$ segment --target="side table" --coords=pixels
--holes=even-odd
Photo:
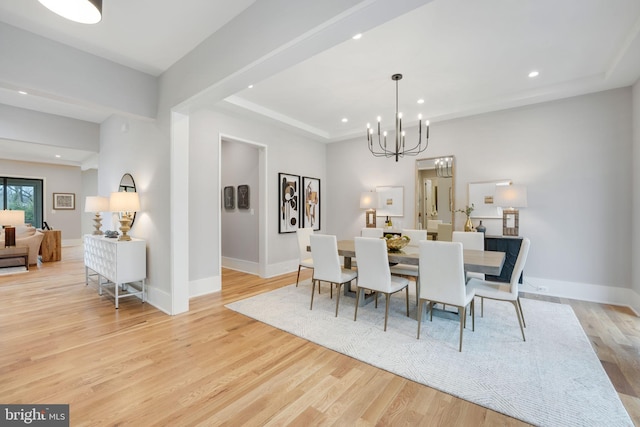
[[[61,261],[61,230],[43,230],[44,236],[40,248],[41,260],[42,262]]]

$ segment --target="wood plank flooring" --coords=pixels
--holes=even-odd
[[[516,426],[524,423],[393,375],[250,319],[224,308],[224,304],[293,283],[295,273],[267,280],[229,270],[223,271],[223,292],[191,300],[191,312],[171,317],[136,299],[123,300],[118,311],[107,297],[98,297],[95,287],[85,286],[81,247],[65,247],[60,262],[44,263],[24,274],[0,277],[0,403],[70,403],[71,426],[129,425],[134,426],[343,425]],[[640,426],[640,320],[625,308],[578,301],[561,300],[573,307],[624,404],[636,424]],[[528,294],[532,298],[561,301]],[[311,277],[308,270],[302,276]]]

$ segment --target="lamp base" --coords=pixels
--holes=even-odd
[[[122,215],[122,216],[119,220],[120,224],[121,224],[120,228],[119,228],[122,233],[120,237],[119,236],[118,241],[130,241],[131,237],[127,234],[130,230],[130,226],[132,221],[130,217],[127,215]]]
[[[16,245],[15,240],[15,227],[9,226],[4,226],[5,240],[5,247],[13,247]]]
[[[103,233],[101,229],[102,224],[101,223],[102,219],[99,213],[96,213],[94,218],[93,219],[94,223],[94,227],[95,229],[92,234],[95,235],[103,235]]]
[[[519,211],[516,209],[503,209],[503,236],[519,236]]]
[[[376,210],[374,209],[370,209],[366,211],[366,228],[376,228]]]

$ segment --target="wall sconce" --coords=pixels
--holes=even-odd
[[[503,211],[503,235],[508,236],[519,236],[519,213],[518,208],[522,208],[527,207],[527,190],[525,186],[521,185],[509,185],[507,186],[496,186],[494,196],[494,204],[504,208]]]
[[[5,239],[5,247],[13,247],[16,245],[15,240],[15,225],[19,225],[24,224],[25,220],[25,212],[20,210],[0,210],[0,224],[2,224],[4,229]]]
[[[93,219],[94,223],[94,228],[93,235],[102,235],[101,224],[102,219],[100,213],[103,212],[109,211],[110,207],[109,199],[105,197],[97,196],[87,196],[85,200],[85,212],[92,212],[96,214]]]
[[[132,218],[131,214],[140,210],[140,206],[139,197],[137,192],[112,192],[110,198],[109,203],[111,212],[119,212],[120,216],[119,221],[121,225],[120,229],[122,233],[118,240],[121,241],[130,241],[131,237],[127,234],[130,229]]]
[[[360,197],[360,209],[366,209],[366,228],[376,228],[376,209],[379,203],[379,196],[377,192],[373,191],[363,192]]]

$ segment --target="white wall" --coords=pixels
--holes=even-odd
[[[259,195],[259,149],[252,145],[235,141],[223,140],[221,150],[221,188],[232,187],[234,196],[234,207],[230,209],[225,208],[223,202],[221,208],[221,239],[223,263],[225,258],[240,261],[246,261],[257,265],[259,261],[259,223],[260,207],[258,203]],[[240,198],[238,190],[238,185],[249,185],[249,209],[240,209],[238,205]]]
[[[633,169],[632,189],[633,187],[632,234],[633,242],[631,263],[633,269],[632,286],[635,292],[633,301],[633,305],[637,313],[640,313],[640,223],[637,218],[640,214],[640,79],[633,87],[633,101],[632,105],[633,123]]]
[[[432,124],[430,146],[423,158],[452,154],[456,155],[456,208],[463,207],[467,202],[467,183],[506,178],[528,187],[528,207],[520,211],[520,234],[531,238],[532,244],[525,272],[530,286],[525,291],[544,286],[556,294],[580,295],[585,299],[602,299],[627,304],[631,279],[631,149],[632,145],[631,88],[625,88],[572,98]],[[332,212],[339,209],[349,221],[332,214],[328,231],[344,238],[354,236],[364,223],[364,213],[358,209],[358,192],[380,185],[405,185],[405,217],[402,225],[414,224],[414,176],[415,158],[405,158],[396,163],[391,159],[374,158],[369,154],[364,140],[357,139],[349,142],[332,144],[328,148],[329,182],[329,208]],[[489,233],[500,230],[499,225],[488,223]],[[461,214],[456,217],[456,230],[463,227]]]

